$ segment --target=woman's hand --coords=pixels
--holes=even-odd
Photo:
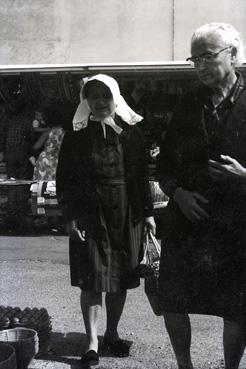
[[[223,163],[218,162],[213,160],[209,160],[209,173],[211,178],[216,181],[226,182],[231,181],[242,181],[244,180],[246,184],[246,168],[245,168],[235,159],[227,155],[220,155],[220,156],[223,161]]]
[[[73,221],[68,222],[66,226],[67,232],[69,236],[70,239],[74,241],[79,241],[81,242],[85,241],[85,232],[83,231],[81,232],[77,227],[77,222],[75,220],[71,220]]]
[[[152,232],[152,234],[156,235],[156,224],[153,216],[149,217],[146,217],[145,220],[145,230],[148,232]]]
[[[192,222],[203,220],[209,217],[209,216],[206,211],[202,208],[202,204],[208,204],[209,202],[207,199],[200,194],[196,192],[193,192],[185,190],[180,187],[178,188],[177,188],[174,194],[174,200],[177,204],[186,218]]]

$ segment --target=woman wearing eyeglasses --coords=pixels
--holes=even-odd
[[[161,148],[160,159],[160,185],[170,198],[163,227],[163,241],[160,271],[160,293],[163,303],[165,322],[177,360],[179,369],[193,369],[190,353],[191,331],[189,313],[214,315],[222,317],[224,322],[224,331],[223,336],[225,369],[237,369],[245,347],[246,331],[246,175],[246,92],[243,80],[235,68],[243,60],[243,50],[240,35],[231,25],[222,23],[211,23],[200,27],[193,35],[191,41],[191,57],[187,59],[194,65],[201,84],[182,99],[177,107]]]

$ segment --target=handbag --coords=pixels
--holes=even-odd
[[[141,261],[140,262],[139,267],[140,277],[146,278],[144,277],[150,276],[156,273],[157,274],[159,270],[159,264],[161,249],[161,247],[155,236],[150,232],[146,232],[145,237],[144,235],[143,250],[143,257]]]
[[[151,231],[145,234],[145,239],[143,245],[143,257],[141,261],[139,266],[140,276],[144,278],[144,287],[145,293],[148,299],[154,314],[158,316],[163,314],[162,305],[159,296],[159,267],[160,261],[161,247],[158,241]]]

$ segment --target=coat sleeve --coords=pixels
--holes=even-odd
[[[179,147],[184,128],[184,118],[186,114],[186,103],[183,99],[177,106],[175,110],[168,129],[166,134],[164,138],[161,143],[160,154],[158,160],[158,173],[157,175],[160,187],[167,196],[171,198],[174,194],[175,190],[180,186],[179,179],[180,158]]]
[[[149,179],[148,170],[148,166],[146,154],[145,142],[143,134],[139,127],[136,127],[136,134],[138,137],[139,145],[141,154],[140,166],[141,164],[141,179],[142,193],[142,197],[144,216],[146,217],[153,216],[153,204],[150,186]],[[139,188],[138,191],[140,190]]]
[[[66,222],[67,221],[77,219],[79,216],[80,211],[79,206],[80,203],[78,197],[78,170],[76,170],[75,138],[73,133],[69,132],[65,134],[60,150],[56,174],[56,189],[58,202],[62,210]]]

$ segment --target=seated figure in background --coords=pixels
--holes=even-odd
[[[33,152],[39,151],[43,146],[43,149],[39,155],[35,163],[33,179],[35,180],[50,181],[54,181],[56,178],[56,169],[58,161],[59,152],[65,131],[66,127],[71,124],[74,111],[69,103],[62,102],[56,103],[47,108],[45,112],[45,116],[47,124],[50,128],[44,132],[33,146]]]
[[[39,155],[36,161],[34,169],[33,179],[35,180],[50,181],[55,180],[57,163],[58,163],[58,158],[60,146],[64,135],[64,131],[62,127],[58,124],[43,133],[39,139],[33,146],[33,151],[37,150],[44,145],[43,151]]]

